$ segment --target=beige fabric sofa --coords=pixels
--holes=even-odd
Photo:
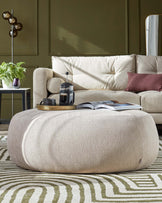
[[[59,92],[61,83],[65,80],[65,74],[68,70],[69,74],[69,80],[74,84],[75,92],[75,104],[87,101],[110,100],[117,100],[121,102],[130,102],[134,103],[139,104],[143,107],[143,111],[150,113],[153,117],[156,124],[162,124],[162,92],[156,91],[147,91],[136,93],[125,91],[127,85],[128,79],[127,72],[143,73],[147,73],[156,74],[162,73],[162,57],[160,56],[127,55],[122,55],[120,56],[106,56],[98,57],[100,56],[76,57],[62,57],[52,56],[52,69],[46,68],[39,68],[35,69],[33,76],[33,107],[35,107],[43,98],[47,97],[56,99],[57,103],[59,102]]]

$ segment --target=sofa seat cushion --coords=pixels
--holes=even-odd
[[[75,90],[82,89],[102,89],[119,90],[123,90],[126,88],[128,80],[127,72],[135,72],[135,56],[133,55],[124,55],[120,56],[106,56],[98,57],[100,56],[80,57],[64,57],[52,56],[52,68],[56,77],[59,77],[66,78],[65,72],[69,72],[69,79],[74,85]]]
[[[116,100],[120,102],[128,102],[133,103],[140,104],[140,96],[138,94],[130,92],[124,91],[120,91],[102,90],[77,90],[79,91],[75,91],[75,103],[76,105],[83,102],[91,101],[95,101],[112,100]],[[52,94],[48,97],[53,98],[55,98],[58,105],[59,101],[59,94]]]
[[[162,113],[162,92],[154,91],[146,91],[138,93],[139,96],[141,96],[141,106],[142,106],[144,111],[151,113]]]

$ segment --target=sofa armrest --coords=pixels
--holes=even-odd
[[[42,99],[47,97],[48,96],[47,87],[47,81],[54,76],[53,70],[48,68],[36,68],[33,73],[33,108],[35,108],[37,103],[38,105]]]

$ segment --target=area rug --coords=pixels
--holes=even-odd
[[[103,202],[162,202],[162,138],[160,137],[159,155],[156,160],[149,168],[137,171],[109,174],[87,174],[89,175],[81,174],[61,174],[37,172],[26,170],[18,167],[11,161],[7,151],[7,132],[0,132],[0,202],[7,203],[11,202],[20,203],[24,203],[28,202],[33,203],[53,203],[57,202],[62,203],[80,203]]]

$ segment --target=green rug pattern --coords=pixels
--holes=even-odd
[[[11,161],[7,151],[6,139],[7,140],[6,132],[0,132],[0,202],[7,203],[11,202],[20,203],[28,203],[26,202],[35,203],[53,203],[57,202],[62,203],[80,203],[103,202],[162,202],[162,137],[160,137],[159,154],[156,160],[149,168],[137,171],[111,174],[87,174],[89,175],[81,174],[61,174],[38,172],[26,170],[18,167]]]

